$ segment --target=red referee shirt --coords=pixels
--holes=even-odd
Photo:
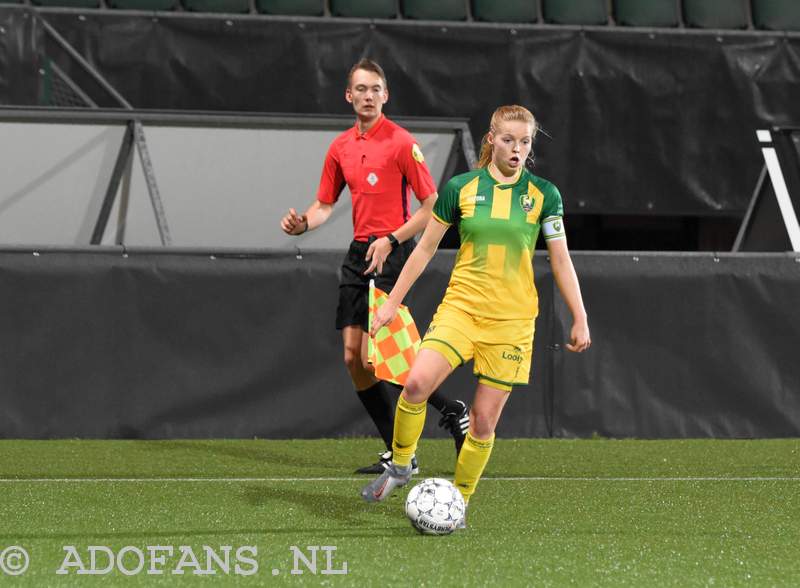
[[[410,217],[409,185],[420,201],[434,194],[436,188],[420,149],[409,132],[382,115],[380,119],[364,134],[359,133],[357,125],[338,136],[329,147],[323,167],[317,198],[322,203],[333,204],[337,201],[345,184],[351,189],[354,239],[367,242],[369,236],[383,237],[403,225]]]

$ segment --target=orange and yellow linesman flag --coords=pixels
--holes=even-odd
[[[420,337],[416,326],[409,310],[405,305],[400,305],[393,321],[379,330],[374,338],[368,337],[368,362],[374,366],[376,378],[400,385],[404,385],[420,346]],[[377,309],[385,303],[389,295],[376,287],[371,279],[369,294],[369,327],[371,327]]]

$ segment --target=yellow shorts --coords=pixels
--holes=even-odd
[[[498,389],[510,391],[513,385],[528,384],[531,365],[535,319],[498,320],[476,317],[450,305],[440,304],[422,341],[421,348],[432,349],[442,354],[454,368],[474,358],[474,374],[478,377],[479,382]]]

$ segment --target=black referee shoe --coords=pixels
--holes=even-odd
[[[379,455],[379,460],[374,464],[357,469],[354,473],[361,474],[369,474],[378,475],[383,473],[388,467],[392,459],[392,452],[387,450]],[[411,462],[412,470],[412,474],[418,474],[419,470],[417,458],[413,455]]]
[[[450,433],[454,440],[457,457],[462,447],[469,429],[470,421],[469,410],[467,406],[463,401],[456,400],[449,403],[437,426],[447,429]]]

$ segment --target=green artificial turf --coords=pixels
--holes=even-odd
[[[800,586],[800,440],[720,441],[500,440],[469,509],[468,529],[446,537],[420,537],[402,515],[404,490],[381,505],[363,504],[357,492],[370,478],[350,473],[373,458],[380,447],[374,439],[304,441],[226,440],[220,441],[0,441],[0,556],[14,544],[28,550],[28,571],[14,578],[0,573],[0,583],[19,586],[168,585],[494,586]],[[165,558],[162,575],[147,575],[148,560],[140,574],[128,577],[116,569],[107,575],[56,575],[71,544],[88,567],[88,545],[108,546],[117,554],[123,547],[174,546],[174,556]],[[198,576],[187,566],[183,575],[172,574],[182,556],[178,546],[189,546],[205,569],[204,544],[221,554],[223,546],[256,546],[258,571],[247,577],[232,573]],[[418,452],[422,471],[419,477],[452,477],[454,454],[451,441],[423,441]],[[347,575],[322,575],[327,560],[320,551],[317,572],[294,575],[291,546],[336,546],[332,570],[347,564]],[[133,570],[138,560],[132,552],[123,557],[123,566]]]

